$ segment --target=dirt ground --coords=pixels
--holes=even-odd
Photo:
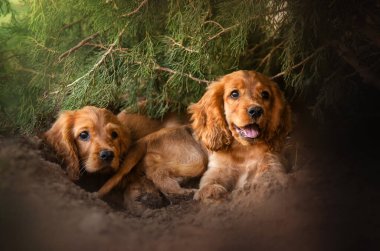
[[[148,210],[141,216],[135,216],[124,210],[116,208],[97,198],[94,193],[89,192],[68,180],[61,168],[58,164],[46,160],[33,139],[20,137],[0,137],[0,250],[198,250],[334,250],[380,250],[380,193],[378,177],[380,173],[379,143],[367,132],[376,131],[376,124],[371,127],[346,129],[339,125],[328,130],[318,130],[313,122],[300,121],[293,136],[297,141],[295,166],[290,176],[294,180],[289,188],[266,199],[259,201],[253,196],[248,195],[237,201],[229,201],[216,205],[203,205],[192,200],[154,210]]]

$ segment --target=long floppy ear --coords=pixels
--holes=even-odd
[[[290,107],[285,98],[282,92],[279,88],[275,82],[271,87],[273,93],[275,97],[273,107],[272,116],[269,122],[269,126],[268,139],[272,143],[274,148],[278,150],[282,147],[285,140],[288,135],[292,129],[292,120],[291,111]]]
[[[224,91],[224,83],[222,78],[220,81],[212,83],[207,89],[206,93],[203,96],[198,102],[189,106],[188,110],[191,115],[191,124],[197,137],[209,150],[216,151],[226,148],[232,143],[232,135],[228,128],[224,113],[224,103],[223,99]]]
[[[125,156],[130,149],[131,146],[133,142],[132,141],[132,134],[130,129],[126,126],[121,124],[120,127],[121,125],[122,136],[121,134],[119,138],[120,142],[120,151],[121,159],[124,159]]]
[[[67,111],[62,113],[53,125],[48,131],[44,133],[44,137],[46,141],[55,151],[63,160],[66,166],[66,170],[70,179],[73,180],[78,180],[80,175],[80,165],[77,152],[77,148],[74,141],[73,128],[75,116],[74,118],[75,111]]]

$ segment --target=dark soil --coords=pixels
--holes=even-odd
[[[380,221],[379,142],[369,133],[376,131],[376,126],[345,129],[341,126],[332,127],[325,131],[316,129],[314,123],[301,122],[295,130],[294,138],[297,143],[295,149],[296,161],[290,177],[295,180],[288,189],[263,200],[255,200],[255,196],[248,195],[239,200],[226,202],[216,205],[203,205],[191,200],[185,201],[159,209],[149,209],[141,216],[135,216],[119,207],[98,199],[89,186],[85,185],[87,191],[69,180],[59,165],[47,160],[39,149],[35,139],[19,137],[0,137],[0,250],[194,250],[198,251],[207,250],[380,250]]]

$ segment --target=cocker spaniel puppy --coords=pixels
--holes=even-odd
[[[131,143],[130,131],[123,125],[113,113],[105,109],[102,109],[91,106],[87,106],[79,110],[69,111],[62,112],[54,124],[44,135],[46,141],[64,161],[69,178],[73,180],[78,180],[82,171],[86,171],[91,173],[107,169],[117,170],[119,168],[123,155],[128,149]]]
[[[155,188],[167,198],[180,195],[185,196],[193,193],[194,189],[181,187],[181,183],[191,178],[198,177],[205,171],[207,164],[207,154],[205,150],[193,137],[193,132],[189,126],[179,126],[170,128],[163,128],[144,137],[137,141],[130,149],[124,164],[112,178],[108,180],[98,192],[99,197],[104,196],[122,181],[124,177],[128,174],[125,184],[125,201],[132,203],[146,193],[156,193]]]
[[[223,198],[230,192],[238,189],[255,188],[265,183],[275,183],[281,186],[287,181],[280,160],[280,154],[286,138],[291,129],[291,111],[276,83],[260,73],[252,71],[238,71],[224,76],[218,81],[211,84],[202,98],[188,109],[191,115],[191,125],[199,142],[208,149],[208,168],[200,182],[200,187],[194,197],[196,200],[207,201],[213,201]],[[268,186],[276,186],[274,184]]]
[[[56,121],[48,131],[44,133],[44,139],[62,159],[64,162],[69,178],[73,180],[78,180],[82,172],[92,173],[102,171],[116,171],[123,165],[123,161],[131,145],[138,139],[171,123],[175,124],[175,118],[169,117],[163,122],[156,120],[150,119],[145,116],[137,114],[130,114],[123,111],[116,116],[109,110],[91,106],[87,106],[81,109],[72,111],[65,111],[61,113]]]

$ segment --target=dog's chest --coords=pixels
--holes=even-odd
[[[231,152],[220,152],[214,153],[209,156],[209,168],[217,167],[221,167],[231,169],[238,177],[236,185],[237,188],[241,188],[245,186],[244,185],[255,177],[258,168],[262,162],[265,152],[262,148],[246,148],[242,147]]]

